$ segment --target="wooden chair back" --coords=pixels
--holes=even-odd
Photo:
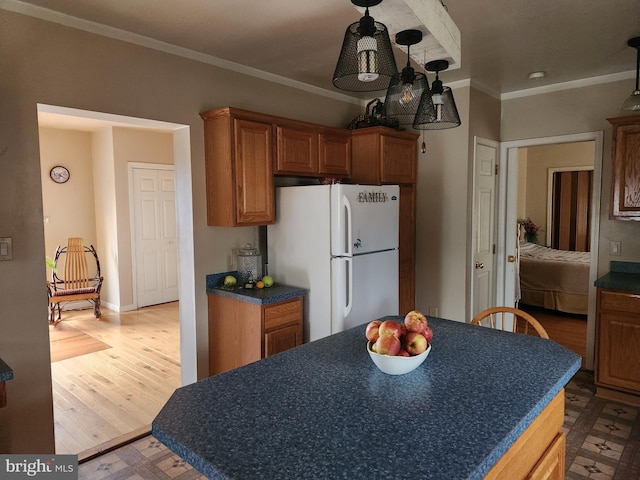
[[[83,239],[79,237],[74,237],[68,239],[64,268],[64,277],[62,278],[65,290],[89,288],[91,275],[89,275]]]
[[[535,335],[549,340],[549,336],[543,326],[531,315],[517,308],[505,306],[497,306],[485,310],[479,313],[471,320],[471,324],[486,326],[503,330]],[[513,317],[513,322],[507,322],[509,314]],[[508,323],[512,323],[512,329],[507,328]]]

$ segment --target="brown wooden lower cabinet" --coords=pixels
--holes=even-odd
[[[566,436],[561,430],[564,420],[564,391],[562,389],[487,474],[484,480],[500,480],[504,479],[515,480],[521,479],[542,480],[561,480],[565,478],[565,458]]]
[[[640,343],[640,293],[609,290],[598,287],[596,314],[596,362],[595,373],[596,395],[601,397],[636,405],[640,405],[640,351],[638,347]]]
[[[303,304],[303,296],[271,304],[256,304],[225,296],[209,293],[208,298],[209,328],[209,374],[212,375],[233,369],[289,349],[302,344]]]

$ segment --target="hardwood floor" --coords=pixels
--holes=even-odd
[[[109,346],[86,354],[80,347],[74,357],[52,362],[52,381],[56,454],[81,454],[88,451],[95,451],[99,446],[116,438],[145,430],[180,383],[179,330],[178,301],[127,312],[119,313],[103,309],[101,320],[96,320],[92,310],[63,312],[62,323],[50,325],[51,341],[65,336],[64,330],[77,330]]]
[[[580,355],[583,359],[583,366],[586,355],[587,319],[585,315],[577,315],[564,313],[526,305],[520,305],[519,308],[535,317],[543,326],[551,339]]]

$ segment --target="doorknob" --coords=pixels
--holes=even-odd
[[[484,267],[484,263],[480,262],[476,262],[475,264],[475,268],[478,269],[483,269]]]

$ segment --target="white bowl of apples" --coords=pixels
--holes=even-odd
[[[422,364],[431,351],[431,340],[433,336],[433,332],[429,326],[427,318],[421,313],[417,311],[411,311],[405,316],[404,321],[399,322],[389,319],[383,321],[375,319],[366,326],[367,350],[373,362],[382,372],[392,375],[400,375],[408,373],[414,370]]]

